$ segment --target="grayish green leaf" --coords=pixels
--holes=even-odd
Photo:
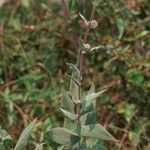
[[[37,145],[36,146],[35,150],[43,150],[43,145],[46,143],[42,143]]]
[[[80,121],[81,119],[81,125],[95,124],[96,122],[96,110],[94,110],[90,112],[81,116]]]
[[[125,28],[125,21],[123,19],[119,18],[117,20],[117,25],[119,32],[119,37],[117,38],[121,39],[123,35]]]
[[[21,0],[21,4],[25,7],[29,7],[30,5],[30,1],[28,0]]]
[[[5,146],[1,143],[0,144],[0,150],[6,150]]]
[[[75,106],[73,102],[69,96],[64,88],[62,87],[61,91],[62,95],[61,102],[61,108],[63,108],[63,109],[68,111],[74,113],[74,108]]]
[[[89,94],[95,93],[95,86],[93,82],[88,93]]]
[[[101,91],[96,93],[92,93],[86,96],[86,100],[88,101],[96,98],[100,96],[102,95],[100,94],[102,94],[108,89],[103,90]]]
[[[25,146],[28,142],[28,140],[30,136],[34,126],[35,126],[36,122],[37,119],[34,119],[23,131],[20,136],[18,140],[14,150],[23,150]]]
[[[54,128],[49,131],[50,138],[55,142],[62,145],[67,146],[71,146],[77,143],[80,139],[80,137],[78,136],[79,135],[70,130],[65,128],[61,128],[61,127],[59,128]]]
[[[116,141],[114,138],[102,125],[98,124],[96,125],[92,125],[82,126],[81,129],[81,135],[87,137],[92,138],[96,138],[102,140],[107,140]]]
[[[77,119],[77,115],[76,115],[65,110],[60,108],[61,112],[63,113],[65,117],[72,121],[75,121]]]
[[[56,149],[59,150],[63,150],[64,146],[60,146]]]
[[[72,78],[74,79],[71,79],[70,86],[70,93],[72,97],[73,102],[76,103],[77,103],[78,99],[78,85],[75,80],[78,80],[78,78],[80,74],[80,72],[76,66],[72,64],[67,64],[71,66],[72,74]]]
[[[95,108],[96,110],[96,98],[86,101],[88,100],[84,99],[82,101],[82,106],[81,115],[83,115],[89,112],[94,110]],[[88,95],[95,93],[95,87],[94,82],[91,86],[90,91],[89,89]]]
[[[72,75],[74,78],[78,78],[78,77],[80,74],[80,72],[76,66],[70,63],[67,63],[67,65],[69,65],[72,71]]]
[[[75,82],[75,81],[71,79],[70,88],[70,93],[72,97],[73,102],[76,103],[77,103],[78,99],[78,86]]]
[[[7,149],[10,149],[14,147],[14,142],[10,135],[8,135],[8,134],[5,130],[1,129],[1,126],[0,128],[0,142],[3,146],[4,147]]]
[[[74,130],[76,129],[77,125],[78,124],[74,124],[76,123],[69,120],[70,119],[65,118],[64,121],[63,127],[64,127],[73,131]]]

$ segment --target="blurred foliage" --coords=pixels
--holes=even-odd
[[[38,116],[38,122],[31,139],[28,149],[32,149],[37,146],[42,147],[39,143],[46,143],[45,149],[55,149],[55,145],[44,136],[46,131],[52,127],[56,127],[62,124],[63,119],[58,110],[58,105],[60,102],[60,88],[66,77],[64,73],[68,70],[65,63],[70,62],[75,63],[77,54],[78,39],[82,34],[82,22],[78,16],[79,11],[88,19],[92,8],[91,1],[79,0],[73,0],[67,1],[69,10],[65,11],[65,6],[58,0],[11,0],[6,2],[2,7],[0,4],[0,124],[2,128],[7,130],[11,137],[16,141],[23,128],[27,125],[29,121]],[[115,1],[101,0],[96,13],[95,18],[99,23],[98,31],[92,31],[88,37],[89,44],[93,46],[100,45],[104,47],[92,54],[88,54],[85,63],[83,83],[83,87],[86,91],[93,80],[96,85],[99,89],[106,87],[109,89],[98,102],[99,107],[97,111],[97,118],[98,122],[103,124],[108,127],[119,141],[117,144],[107,144],[108,149],[138,149],[146,150],[150,148],[149,140],[150,136],[150,119],[149,115],[150,101],[150,32],[150,0],[125,0]]]

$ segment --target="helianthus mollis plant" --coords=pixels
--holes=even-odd
[[[72,74],[67,76],[71,77],[70,78],[70,89],[66,91],[63,86],[61,92],[62,96],[60,109],[61,113],[65,116],[63,127],[53,128],[48,131],[48,135],[55,143],[59,144],[58,150],[66,149],[79,150],[94,150],[105,149],[103,145],[103,141],[116,141],[114,137],[101,125],[100,124],[96,124],[96,98],[100,96],[108,89],[102,90],[104,91],[95,92],[95,88],[94,84],[92,84],[90,89],[86,96],[85,96],[81,93],[82,77],[83,60],[86,53],[92,53],[95,49],[99,49],[100,47],[99,46],[91,48],[91,47],[87,42],[87,37],[90,30],[91,29],[95,29],[98,25],[97,21],[92,18],[94,18],[94,14],[97,4],[98,6],[98,1],[94,1],[93,6],[93,8],[90,20],[88,22],[82,14],[79,14],[80,18],[84,21],[86,29],[85,30],[85,34],[80,37],[83,37],[79,39],[78,57],[78,61],[77,65],[71,64],[72,63],[67,63],[70,67]]]

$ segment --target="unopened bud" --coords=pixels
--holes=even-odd
[[[98,27],[98,22],[96,20],[92,20],[90,24],[90,26],[92,29],[96,29],[94,28]]]
[[[83,44],[85,50],[90,50],[91,48],[92,47],[88,44]]]

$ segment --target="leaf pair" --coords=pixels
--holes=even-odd
[[[60,128],[54,128],[49,131],[49,135],[51,139],[52,140],[57,143],[65,146],[66,147],[72,146],[78,142],[81,138],[82,137],[93,138],[101,140],[107,140],[116,141],[113,137],[104,127],[99,124],[95,125],[93,125],[81,126],[81,136],[79,135],[75,132],[68,129],[59,127]]]

